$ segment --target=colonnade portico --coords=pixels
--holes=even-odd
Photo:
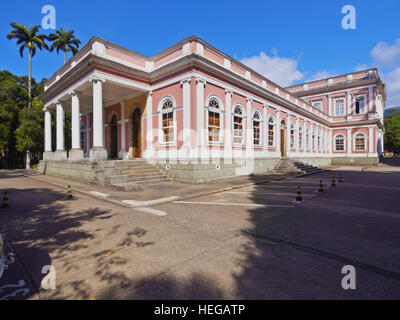
[[[144,91],[133,87],[124,85],[95,76],[90,76],[78,86],[66,91],[55,100],[45,106],[44,110],[45,114],[45,151],[43,157],[44,160],[84,160],[96,161],[107,160],[108,154],[105,144],[105,113],[105,106],[117,103],[124,105],[124,101],[131,95],[136,95]],[[88,153],[88,158],[85,158],[83,148],[81,145],[81,116],[84,112],[88,116],[91,112],[93,116],[92,128],[86,128],[87,136],[92,129],[92,136],[91,147]],[[67,153],[65,146],[64,128],[65,120],[65,113],[71,111],[71,150]],[[56,150],[52,153],[52,125],[51,110],[56,110]],[[86,141],[90,141],[87,137]],[[123,142],[125,146],[125,138]]]

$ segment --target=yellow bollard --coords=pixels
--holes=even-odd
[[[8,195],[8,194],[5,190],[2,203],[2,208],[8,208],[10,205]]]
[[[300,185],[297,190],[296,199],[296,201],[300,203],[301,201],[302,203],[302,195]]]
[[[335,177],[332,177],[332,184],[331,182],[332,187],[335,187],[336,185]]]
[[[323,183],[321,179],[319,189],[318,191],[322,193],[323,191],[324,193]]]
[[[339,178],[338,182],[341,183],[343,182],[342,176],[343,175],[339,174]]]
[[[72,199],[73,195],[72,194],[72,190],[70,185],[68,185],[66,196],[67,200],[68,200]]]

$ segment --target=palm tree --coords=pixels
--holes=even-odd
[[[41,50],[44,48],[48,50],[49,49],[45,41],[48,37],[44,34],[38,34],[40,26],[36,25],[31,28],[25,25],[21,25],[17,23],[13,23],[9,24],[14,28],[7,36],[9,40],[13,39],[17,39],[17,46],[21,45],[20,48],[20,54],[22,58],[25,47],[29,49],[29,72],[28,91],[29,99],[31,99],[31,74],[32,64],[31,62],[36,53],[36,49],[38,48]],[[31,105],[31,101],[29,101],[29,108]]]
[[[23,58],[23,53],[26,47],[29,51],[29,65],[28,88],[28,96],[29,98],[28,109],[30,112],[31,106],[31,98],[32,85],[31,81],[32,77],[31,70],[32,72],[32,58],[35,56],[37,47],[41,50],[44,48],[48,50],[49,49],[45,41],[48,37],[44,34],[38,34],[40,25],[35,25],[31,28],[25,25],[21,25],[17,23],[12,23],[10,24],[13,29],[7,36],[9,40],[13,39],[17,39],[17,45],[20,46],[20,54]],[[30,152],[31,151],[27,150],[26,155],[26,169],[30,169]]]
[[[75,38],[73,30],[67,31],[63,28],[58,29],[55,33],[50,34],[48,38],[52,43],[50,50],[51,51],[55,50],[56,48],[58,54],[60,50],[64,52],[64,65],[66,62],[67,56],[67,52],[73,51],[72,52],[74,56],[78,51],[79,46],[81,43],[80,39]]]

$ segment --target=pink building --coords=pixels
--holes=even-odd
[[[45,105],[45,159],[48,167],[63,164],[74,170],[90,163],[111,163],[111,159],[127,160],[140,158],[167,170],[170,177],[181,180],[199,182],[226,177],[271,171],[282,158],[290,158],[312,165],[345,164],[376,164],[383,149],[383,110],[385,106],[385,86],[380,79],[376,68],[283,88],[193,35],[150,58],[95,37],[50,78],[41,97]],[[72,112],[72,151],[65,151],[63,125],[65,112]],[[57,148],[52,151],[50,112],[56,108]]]

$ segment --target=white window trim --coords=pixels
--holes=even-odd
[[[346,113],[346,101],[345,97],[336,97],[338,98],[334,98],[334,117],[344,117]],[[342,115],[338,115],[337,112],[336,104],[338,100],[342,100],[343,102],[343,113]]]
[[[316,109],[322,111],[323,111],[323,100],[321,99],[317,99],[319,100],[315,100],[311,101],[311,105]],[[321,103],[321,109],[315,106],[316,103]]]
[[[295,150],[296,148],[296,128],[294,124],[292,122],[289,128],[289,149],[291,150]],[[293,147],[291,143],[292,136],[291,132],[293,129]]]
[[[361,94],[354,95],[353,100],[353,104],[354,108],[353,115],[364,115],[368,113],[367,96],[367,94],[363,94],[365,93]],[[357,98],[360,98],[361,96],[364,100],[364,112],[360,113],[356,113],[356,102]]]
[[[277,133],[276,126],[276,118],[272,115],[271,114],[268,118],[267,127],[266,141],[266,145],[268,149],[275,149],[276,147],[276,138]],[[272,122],[273,130],[273,144],[271,147],[269,144],[269,126],[272,124],[268,121],[271,119],[273,119],[273,124]]]
[[[357,133],[353,134],[353,148],[354,152],[366,152],[367,150],[367,142],[368,144],[367,135],[365,133],[361,132],[355,132]],[[356,150],[356,139],[357,135],[363,135],[364,139],[364,149],[362,150]]]
[[[160,146],[177,146],[177,128],[176,111],[177,107],[174,98],[171,96],[164,96],[160,101],[158,108],[159,112],[158,116],[159,120],[159,137],[158,142]],[[167,100],[171,100],[172,104],[173,116],[173,141],[171,142],[165,142],[163,128],[162,123],[163,125],[163,114],[166,113],[170,113],[168,112],[164,112],[162,108],[164,103]]]
[[[224,125],[224,107],[222,101],[217,95],[213,94],[212,94],[207,98],[206,102],[207,101],[205,108],[206,120],[206,138],[207,142],[206,142],[208,146],[217,145],[222,145],[224,142],[223,135],[224,129],[223,131]],[[218,112],[220,115],[220,124],[219,137],[219,141],[209,141],[209,111],[214,112]],[[219,104],[220,109],[211,108],[209,107],[209,103],[212,98],[213,100],[213,98],[217,100]]]
[[[304,150],[304,134],[303,127],[301,126],[299,126],[298,133],[297,132],[298,136],[298,146],[299,150]],[[300,133],[301,135],[301,140],[300,137]]]
[[[252,122],[252,128],[253,140],[253,144],[255,148],[262,148],[263,146],[263,136],[262,131],[263,133],[263,128],[262,123],[263,123],[262,119],[262,115],[260,111],[259,110],[255,110],[253,113]],[[260,137],[259,138],[259,144],[254,144],[254,122],[259,122],[259,133]],[[255,116],[257,114],[259,115],[259,119],[256,119]]]
[[[245,110],[241,103],[236,103],[233,105],[232,122],[232,140],[233,146],[237,146],[240,147],[245,146],[246,136],[246,125],[247,121],[246,120],[247,118],[245,114]],[[235,142],[234,127],[235,122],[233,118],[238,117],[242,118],[242,142],[240,143]],[[236,113],[235,112],[236,107],[240,107],[242,111],[242,114],[240,115]]]
[[[342,133],[339,133],[335,135],[333,139],[334,147],[334,152],[341,153],[346,153],[347,146],[346,139],[346,135]],[[343,136],[343,146],[344,146],[343,150],[337,150],[337,146],[336,142],[337,136],[341,136],[339,135]]]

